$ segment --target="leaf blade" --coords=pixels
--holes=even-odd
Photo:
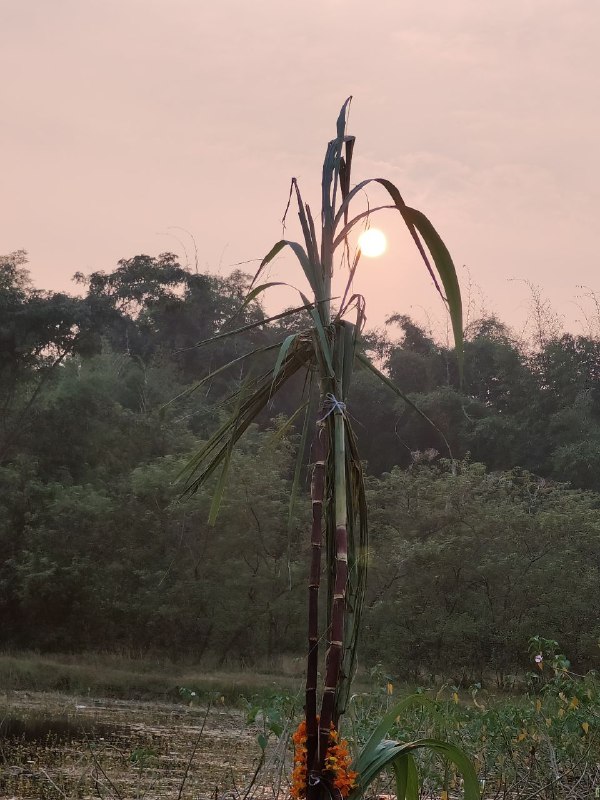
[[[463,337],[462,302],[460,288],[455,268],[450,254],[445,244],[428,218],[421,212],[416,209],[407,207],[404,212],[411,220],[426,244],[431,254],[443,284],[452,324],[455,344],[459,366],[462,376],[464,342]]]
[[[298,336],[299,334],[295,333],[287,336],[282,343],[278,355],[273,371],[273,381],[275,381],[290,348]]]
[[[427,414],[420,409],[395,383],[382,372],[363,354],[359,352],[356,357],[360,364],[365,368],[373,373],[377,377],[392,391],[439,433],[448,451],[450,458],[453,460],[452,450],[446,436]]]
[[[396,186],[386,178],[372,178],[360,182],[346,195],[335,216],[334,226],[337,226],[346,212],[353,197],[370,183],[378,183],[386,189],[404,220],[438,292],[448,304],[459,362],[459,368],[462,374],[463,333],[462,328],[462,305],[459,286],[455,268],[448,250],[432,224],[423,213],[407,206]],[[423,238],[432,257],[447,296],[442,292],[419,235]],[[334,241],[334,248],[339,244],[344,235],[344,230]]]
[[[297,242],[290,240],[282,239],[275,244],[263,259],[252,282],[252,287],[265,267],[286,247],[291,248],[298,260],[317,300],[324,299],[324,286],[321,274],[314,264],[312,264],[305,249]]]

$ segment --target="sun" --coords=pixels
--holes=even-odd
[[[370,228],[361,233],[358,239],[358,245],[363,255],[370,258],[374,258],[380,256],[386,251],[387,245],[387,241],[385,235],[381,230],[374,228]]]

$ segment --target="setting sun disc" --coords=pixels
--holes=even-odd
[[[358,245],[363,255],[370,258],[374,258],[380,256],[386,251],[387,245],[386,237],[381,230],[374,228],[370,228],[361,233],[358,239]]]

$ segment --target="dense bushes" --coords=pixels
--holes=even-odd
[[[92,275],[84,298],[40,292],[29,285],[21,253],[0,261],[0,606],[0,645],[8,647],[66,650],[130,648],[184,653],[222,663],[267,661],[304,650],[309,499],[302,493],[289,521],[289,498],[298,436],[292,425],[282,437],[272,435],[279,416],[295,406],[291,394],[275,397],[269,411],[235,456],[231,486],[215,529],[207,527],[210,487],[179,503],[175,477],[196,445],[219,422],[223,401],[245,376],[243,361],[162,410],[163,405],[230,358],[283,339],[288,331],[273,325],[253,327],[226,347],[197,348],[193,345],[219,330],[240,306],[247,282],[241,273],[225,279],[189,274],[168,253],[155,260],[143,255],[121,263],[113,273]],[[402,337],[395,343],[382,334],[369,334],[365,344],[436,423],[438,431],[359,374],[349,405],[368,464],[372,538],[368,602],[362,650],[363,663],[383,662],[397,673],[436,672],[469,679],[495,674],[500,680],[520,666],[528,637],[540,633],[559,640],[583,670],[597,657],[600,500],[600,414],[598,410],[600,347],[595,340],[567,335],[551,339],[535,352],[524,351],[497,320],[485,319],[470,329],[466,344],[465,382],[459,388],[453,356],[405,316],[395,315]],[[235,320],[235,325],[253,324],[263,318],[260,306],[251,302]],[[442,431],[458,461],[449,463]]]

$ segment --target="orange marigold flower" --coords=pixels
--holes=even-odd
[[[339,734],[332,723],[328,749],[324,761],[324,774],[345,799],[357,783],[358,773],[350,769],[351,760],[347,740],[339,738]],[[293,800],[303,800],[306,796],[307,769],[306,722],[302,721],[292,737],[295,746],[294,759],[294,768],[291,778],[290,794]]]

